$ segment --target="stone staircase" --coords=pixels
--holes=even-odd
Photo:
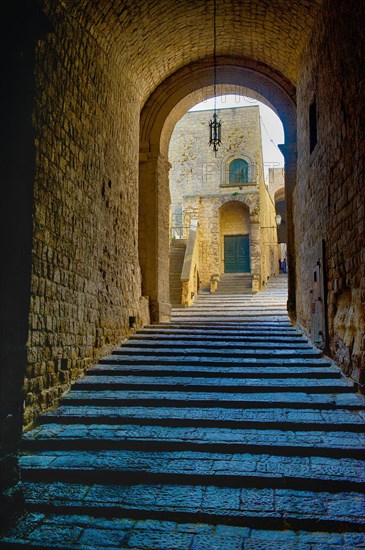
[[[57,409],[42,416],[37,427],[24,435],[21,465],[27,513],[3,542],[4,547],[73,548],[185,550],[288,549],[315,550],[365,548],[364,523],[364,440],[362,432],[365,415],[365,401],[329,360],[322,356],[290,322],[285,313],[286,279],[279,278],[260,294],[225,298],[202,294],[190,310],[175,309],[171,324],[147,326],[88,371],[86,376],[74,384]]]
[[[184,259],[186,248],[186,240],[182,239],[174,239],[171,244],[169,253],[170,261],[169,283],[170,289],[170,301],[173,306],[181,305],[182,286],[181,281],[181,276]]]
[[[185,321],[189,323],[194,320],[203,320],[211,322],[217,321],[224,322],[230,321],[239,322],[246,322],[255,321],[258,317],[264,320],[270,317],[273,323],[279,319],[284,319],[288,321],[286,305],[287,295],[287,275],[282,275],[279,277],[271,280],[270,284],[262,291],[255,294],[251,293],[235,294],[233,295],[228,293],[223,295],[217,292],[210,294],[208,290],[201,290],[198,298],[191,307],[182,309],[175,309],[173,319],[176,321]]]
[[[235,295],[250,294],[252,291],[252,276],[247,273],[224,273],[220,275],[220,280],[215,294],[219,296],[222,295]]]

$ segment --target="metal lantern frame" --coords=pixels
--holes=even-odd
[[[214,26],[214,37],[213,56],[214,72],[213,76],[214,92],[214,107],[213,118],[209,122],[209,146],[212,146],[216,157],[218,149],[221,144],[221,130],[222,122],[218,118],[216,106],[216,96],[217,74],[216,49],[216,0],[214,0],[214,12],[213,16]]]

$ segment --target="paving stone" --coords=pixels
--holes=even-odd
[[[282,531],[249,528],[225,525],[212,525],[201,523],[177,523],[173,521],[112,519],[96,518],[89,516],[51,514],[47,516],[36,514],[28,514],[18,526],[18,539],[4,539],[14,542],[18,541],[18,546],[31,546],[38,543],[42,545],[58,548],[64,544],[75,549],[96,548],[96,540],[101,548],[143,548],[150,550],[154,548],[162,549],[166,543],[166,549],[205,550],[209,548],[229,550],[237,548],[271,548],[276,550],[287,548],[295,550],[341,548],[352,550],[364,548],[365,534],[352,532],[336,533],[315,531],[311,532],[303,530],[295,532],[287,529]],[[109,529],[111,534],[108,541],[105,536]],[[29,537],[29,531],[34,533],[34,539]],[[82,530],[76,541],[73,537]],[[28,531],[23,527],[28,524]],[[143,545],[137,547],[136,543]],[[56,543],[52,542],[56,538]],[[155,545],[159,542],[160,546]]]
[[[100,359],[99,366],[107,366],[131,367],[135,368],[139,367],[148,368],[154,367],[158,368],[167,366],[172,368],[179,367],[215,367],[220,369],[224,369],[238,367],[265,367],[269,366],[278,367],[331,367],[339,372],[338,368],[334,367],[331,362],[320,357],[303,357],[297,354],[290,357],[271,356],[269,357],[254,357],[250,356],[244,357],[214,357],[216,356],[207,357],[202,355],[190,356],[177,355],[175,356],[148,356],[124,356],[115,354],[106,356]]]
[[[44,524],[35,528],[28,536],[31,543],[45,543],[48,545],[72,545],[78,538],[82,532],[82,528],[75,526],[63,526],[57,525],[57,530],[51,525]]]
[[[157,392],[138,390],[119,390],[109,391],[105,390],[71,391],[62,400],[62,404],[90,404],[122,406],[129,404],[140,406],[154,404],[185,407],[198,406],[220,406],[238,408],[259,408],[265,405],[269,408],[276,407],[285,407],[306,408],[311,409],[320,407],[333,409],[337,406],[342,409],[353,409],[357,410],[363,407],[364,400],[354,393],[344,394],[320,394],[300,392],[287,392],[283,391],[263,393],[259,392],[242,394],[218,392],[200,392],[178,391],[170,392],[161,390]]]
[[[130,424],[113,426],[109,425],[82,425],[46,424],[35,429],[24,436],[24,444],[26,448],[35,449],[57,444],[57,448],[65,449],[85,446],[87,442],[94,443],[94,448],[121,449],[133,442],[148,445],[149,448],[169,445],[170,449],[178,445],[191,450],[201,448],[216,447],[227,452],[234,447],[237,451],[240,446],[243,452],[257,448],[261,453],[276,447],[282,454],[286,454],[295,448],[297,453],[325,454],[337,452],[342,456],[363,456],[363,449],[365,445],[365,438],[363,434],[340,432],[273,430],[268,429],[262,430],[253,429],[249,430],[225,428],[148,426]]]
[[[89,375],[73,385],[76,390],[99,389],[134,389],[148,390],[155,389],[178,391],[187,387],[191,391],[229,391],[232,387],[236,393],[258,391],[290,391],[298,392],[306,390],[313,393],[326,393],[353,392],[353,386],[340,379],[319,379],[293,378],[277,379],[273,377],[269,380],[257,378],[246,378],[242,379],[232,378],[221,378],[177,377],[163,377],[123,376],[105,376],[101,375],[95,376]]]
[[[301,358],[317,358],[321,357],[321,353],[310,347],[304,350],[290,349],[279,349],[275,346],[261,349],[256,344],[250,347],[230,350],[228,349],[208,349],[190,346],[188,350],[176,350],[172,348],[168,349],[156,347],[153,348],[153,354],[149,348],[140,348],[128,347],[118,348],[112,353],[120,359],[125,359],[132,356],[134,361],[143,360],[146,354],[149,361],[154,361],[158,364],[164,357],[170,357],[177,363],[181,362],[185,357],[185,360],[196,360],[202,355],[205,360],[216,357],[217,359],[224,358],[228,359],[232,358],[236,359],[250,357],[265,358],[275,358],[280,357],[284,359],[289,358],[295,358],[300,352]]]
[[[137,529],[129,535],[127,542],[129,547],[149,550],[166,550],[182,548],[190,548],[193,540],[193,535],[189,533],[170,533],[148,530],[138,531]]]
[[[153,512],[157,510],[162,514],[174,516],[178,513],[209,516],[219,518],[226,516],[236,523],[245,517],[260,522],[262,517],[285,521],[295,520],[305,522],[311,521],[339,523],[342,527],[345,521],[349,524],[364,521],[363,515],[365,496],[357,492],[338,493],[299,491],[287,489],[267,489],[202,486],[186,486],[162,484],[151,485],[121,485],[97,484],[90,486],[67,483],[24,483],[24,493],[28,502],[36,507],[51,503],[55,506],[73,506],[104,509],[104,515],[111,506],[115,515],[116,506],[125,511],[143,509],[145,514],[149,511]]]
[[[326,486],[339,489],[347,484],[352,487],[361,487],[365,480],[364,461],[347,458],[340,458],[277,456],[265,454],[233,454],[229,456],[225,454],[187,451],[176,452],[102,451],[54,451],[54,460],[44,468],[42,452],[21,458],[24,480],[30,480],[37,476],[40,481],[45,472],[55,480],[63,481],[67,479],[73,483],[76,475],[85,480],[93,476],[95,480],[107,475],[120,481],[127,472],[130,479],[134,479],[137,474],[141,480],[150,479],[158,483],[163,480],[168,483],[175,479],[182,483],[189,483],[187,476],[194,476],[195,481],[212,478],[213,484],[232,483],[256,483],[266,485],[275,481],[278,487],[289,483],[294,489],[309,483],[314,487]]]
[[[364,429],[365,414],[358,410],[347,410],[343,409],[327,411],[320,409],[308,410],[304,409],[294,410],[286,408],[274,409],[253,409],[195,408],[190,407],[182,408],[144,407],[96,407],[79,405],[81,406],[61,406],[56,410],[45,414],[42,418],[42,424],[49,424],[54,422],[63,423],[100,423],[107,422],[113,424],[120,424],[124,422],[141,423],[147,424],[151,422],[163,425],[179,425],[179,421],[185,425],[202,425],[217,426],[227,425],[234,427],[243,425],[247,427],[251,425],[269,427],[278,423],[282,429],[294,428],[303,425],[308,429],[325,429],[330,428],[337,431],[356,431]]]
[[[86,528],[82,533],[82,534],[78,541],[78,545],[85,546],[89,546],[93,548],[104,547],[115,547],[119,548],[126,541],[129,530],[124,531],[121,529],[111,529],[109,526],[104,529]]]
[[[194,535],[191,545],[191,550],[222,550],[223,548],[231,550],[242,550],[243,539],[241,535],[234,536],[222,532],[221,534],[207,535]]]
[[[88,376],[114,376],[136,375],[145,377],[149,376],[154,377],[163,375],[174,376],[186,376],[215,378],[213,377],[228,378],[231,376],[237,378],[258,378],[262,379],[275,378],[294,378],[341,378],[340,372],[332,367],[323,367],[322,365],[310,364],[306,366],[296,365],[288,367],[267,365],[262,366],[257,364],[253,366],[220,367],[179,365],[172,366],[164,365],[159,366],[125,365],[104,365],[100,364],[88,371]]]
[[[223,350],[223,351],[252,349],[253,346],[256,350],[292,350],[309,350],[314,351],[313,346],[306,342],[296,340],[294,341],[283,341],[279,339],[276,341],[269,338],[255,339],[252,338],[247,340],[242,339],[238,342],[213,340],[202,340],[194,339],[189,341],[189,339],[183,340],[182,339],[171,342],[159,339],[146,341],[137,339],[129,340],[125,346],[119,348],[114,352],[117,353],[132,350],[135,348],[137,352],[140,349],[147,349],[154,352],[156,347],[160,350],[170,350],[175,353],[179,350],[191,349],[193,353],[198,349],[204,352],[212,350]]]

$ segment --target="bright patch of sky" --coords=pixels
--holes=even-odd
[[[277,145],[284,143],[284,133],[282,124],[279,118],[274,111],[264,104],[252,98],[238,95],[224,95],[216,98],[217,109],[231,108],[233,107],[258,105],[260,110],[261,128],[264,167],[265,175],[265,179],[267,182],[269,167],[284,167],[284,159]],[[203,110],[209,110],[214,108],[214,98],[210,98],[194,106],[190,111]],[[224,126],[222,126],[222,142],[224,139]]]

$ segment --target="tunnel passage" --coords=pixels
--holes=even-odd
[[[32,239],[26,238],[24,254],[14,253],[20,245],[9,225],[3,233],[6,273],[23,274],[27,279],[19,317],[27,320],[24,332],[13,321],[12,305],[17,299],[16,276],[4,278],[1,309],[4,313],[3,341],[14,326],[18,337],[2,352],[2,378],[14,380],[3,401],[14,408],[9,412],[5,406],[0,421],[18,436],[22,419],[26,427],[55,402],[84,371],[128,335],[132,316],[140,326],[149,319],[149,302],[156,318],[169,315],[168,302],[163,293],[163,279],[155,274],[164,269],[166,238],[156,220],[166,220],[167,199],[161,206],[156,203],[156,193],[167,194],[166,143],[183,100],[187,111],[191,95],[212,85],[212,7],[211,3],[126,1],[80,2],[43,0],[41,6],[52,27],[34,38],[25,26],[21,41],[16,38],[21,7],[16,1],[9,25],[8,56],[18,69],[18,85],[10,79],[9,94],[16,112],[26,96],[32,129],[22,150],[32,155],[31,170],[27,170],[26,193],[11,195],[5,206],[9,212],[32,214]],[[362,77],[364,4],[352,0],[318,1],[307,3],[286,0],[218,3],[217,44],[220,84],[251,88],[270,102],[283,121],[286,137],[283,152],[285,158],[288,220],[294,220],[291,266],[290,314],[310,333],[312,281],[319,241],[325,241],[324,267],[328,322],[328,350],[357,382],[363,383],[365,352],[363,343],[364,261],[364,163]],[[5,449],[5,475],[14,480],[16,445]],[[17,62],[19,49],[34,53],[34,71]],[[4,142],[13,148],[12,160],[20,156],[19,145],[3,126]],[[316,106],[316,143],[310,143],[310,105]],[[146,230],[153,246],[151,256],[144,256],[142,243]],[[3,171],[9,189],[13,187],[17,170]],[[348,316],[356,334],[343,328],[346,318],[343,306],[354,312]],[[155,213],[144,216],[149,195]],[[30,188],[34,197],[32,208],[27,207]],[[146,272],[152,269],[150,284]]]

